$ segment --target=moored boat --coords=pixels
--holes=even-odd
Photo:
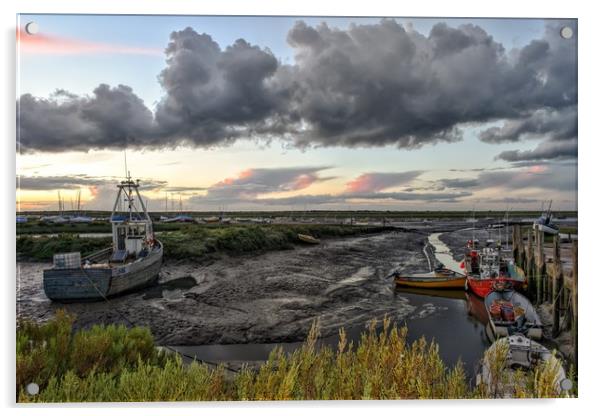
[[[465,288],[471,291],[482,298],[488,295],[493,290],[493,285],[497,282],[506,282],[511,285],[514,289],[520,290],[526,288],[526,278],[523,272],[508,255],[505,256],[500,244],[495,244],[493,240],[487,240],[486,245],[480,249],[478,240],[470,240],[467,244],[465,252],[465,256],[462,266],[465,270],[467,279]]]
[[[310,244],[319,244],[320,242],[320,240],[310,235],[302,234],[298,234],[298,239],[303,242]]]
[[[552,201],[550,200],[547,210],[544,211],[542,206],[542,213],[540,217],[534,221],[533,226],[533,230],[537,231],[541,231],[547,234],[555,235],[559,233],[559,227],[552,222],[552,216],[551,209]]]
[[[398,286],[414,288],[435,289],[460,289],[464,288],[466,276],[448,269],[439,269],[431,272],[403,275],[398,272],[394,274],[395,282]]]
[[[555,355],[542,345],[522,335],[513,335],[495,341],[485,353],[480,373],[477,376],[477,385],[484,385],[485,391],[497,398],[509,398],[516,397],[516,389],[525,388],[526,381],[525,374],[538,370],[540,377],[547,373],[551,379],[552,394],[559,395],[572,388],[572,383],[567,377],[561,362]]]
[[[497,337],[504,337],[516,334],[522,334],[533,339],[541,339],[543,332],[543,327],[540,319],[534,307],[526,297],[512,289],[492,290],[485,298],[484,302],[488,317],[489,324]]]
[[[82,258],[79,252],[73,253],[59,253],[54,255],[52,268],[44,270],[43,275],[44,292],[51,300],[64,302],[101,300],[146,286],[156,280],[162,264],[163,248],[162,243],[154,238],[152,223],[138,190],[139,182],[135,182],[128,178],[118,184],[118,192],[110,219],[112,226],[112,246]],[[126,210],[120,210],[121,202],[125,202]]]

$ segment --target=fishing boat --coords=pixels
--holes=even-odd
[[[526,288],[526,278],[524,272],[515,264],[513,259],[502,248],[500,243],[495,244],[493,239],[487,239],[485,246],[481,248],[477,239],[469,240],[466,246],[464,260],[461,265],[466,274],[466,281],[465,288],[472,291],[477,295],[483,298],[489,294],[493,288],[493,284],[497,282],[508,282],[517,290]]]
[[[524,387],[525,380],[524,376],[526,372],[532,372],[544,365],[548,365],[554,375],[554,383],[557,394],[561,395],[563,391],[569,391],[572,387],[572,383],[567,377],[561,362],[555,355],[542,345],[522,335],[514,335],[496,340],[485,354],[481,368],[476,381],[477,385],[484,385],[487,393],[499,398],[515,398],[516,388]],[[504,360],[502,368],[499,368],[498,360]]]
[[[71,253],[59,253],[54,255],[52,268],[43,271],[43,283],[46,296],[52,300],[64,302],[101,300],[146,286],[156,280],[162,264],[163,244],[154,238],[152,221],[139,193],[139,181],[133,181],[129,176],[117,185],[118,191],[110,219],[112,227],[112,246],[82,258],[79,252]],[[123,205],[124,209],[119,208]]]
[[[559,229],[557,225],[552,222],[552,217],[551,210],[552,200],[550,200],[547,210],[543,210],[542,206],[542,214],[539,218],[534,221],[533,226],[533,230],[538,231],[542,231],[546,234],[550,234],[555,235],[559,233]]]
[[[460,289],[464,288],[466,276],[449,269],[442,268],[426,273],[422,273],[403,275],[397,271],[394,275],[397,286],[414,288],[435,289]]]
[[[310,235],[302,234],[298,234],[298,239],[303,242],[310,244],[319,244],[320,242],[320,240]]]
[[[543,327],[540,319],[534,307],[526,297],[512,289],[501,288],[502,284],[497,284],[496,289],[490,292],[485,298],[484,302],[488,317],[489,323],[494,333],[499,337],[505,337],[516,334],[521,334],[536,340],[541,339],[543,332]]]

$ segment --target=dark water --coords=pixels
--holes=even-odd
[[[451,368],[461,359],[467,374],[473,381],[485,349],[491,344],[487,337],[482,300],[462,291],[398,291],[394,294],[401,302],[404,298],[409,300],[412,305],[416,307],[415,311],[397,324],[408,326],[408,341],[412,342],[423,336],[429,341],[433,340],[439,344],[441,357],[447,366]],[[280,346],[286,352],[292,352],[302,346],[301,342],[285,343],[178,346],[171,347],[187,356],[210,362],[247,361],[264,361],[275,347]],[[346,329],[348,339],[356,344],[366,329],[366,325],[358,325]],[[338,335],[319,339],[319,344],[337,348]],[[184,357],[185,362],[191,360]]]

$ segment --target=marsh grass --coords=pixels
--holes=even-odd
[[[86,256],[95,252],[103,249],[111,245],[111,237],[101,238],[81,238],[77,235],[71,234],[62,234],[53,237],[45,236],[37,238],[29,236],[18,236],[16,239],[16,249],[17,255],[23,258],[40,261],[47,260],[52,260],[54,254],[58,253],[75,252],[80,252],[82,256]]]
[[[298,234],[310,234],[317,238],[340,237],[382,232],[390,229],[386,227],[368,226],[329,225],[209,225],[189,224],[179,226],[176,230],[162,233],[159,238],[163,242],[165,257],[171,259],[200,258],[218,252],[225,252],[229,254],[239,254],[248,252],[291,249],[297,244],[302,244],[298,238]],[[85,256],[111,245],[111,237],[94,238],[80,237],[76,234],[63,233],[56,236],[45,236],[35,237],[24,235],[16,236],[16,251],[21,258],[43,261],[52,259],[53,254],[76,251]]]
[[[238,254],[259,251],[280,250],[291,249],[298,244],[302,244],[298,238],[298,234],[309,234],[317,238],[342,237],[381,232],[389,228],[370,226],[322,225],[293,225],[276,224],[272,225],[253,225],[203,226],[191,225],[178,231],[162,233],[161,240],[164,244],[165,255],[170,258],[198,258],[212,253],[223,252],[231,254]]]
[[[319,321],[313,325],[303,346],[289,355],[280,348],[274,348],[267,361],[257,371],[246,367],[234,376],[228,375],[223,367],[213,368],[195,362],[186,367],[178,355],[166,356],[153,348],[151,333],[146,329],[109,326],[98,326],[73,333],[71,329],[73,318],[60,311],[56,318],[42,325],[21,321],[17,334],[17,394],[19,402],[154,401],[270,400],[438,399],[495,397],[481,387],[471,388],[460,361],[451,369],[447,368],[440,357],[437,344],[426,342],[424,338],[408,344],[406,327],[396,327],[386,317],[379,327],[374,319],[356,345],[348,341],[344,330],[340,330],[338,348],[319,345]],[[554,397],[549,375],[551,370],[545,368],[533,375],[525,374],[516,397]],[[32,381],[41,385],[39,395],[31,396],[25,392],[25,386]]]

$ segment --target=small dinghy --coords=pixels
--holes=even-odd
[[[525,373],[539,370],[540,377],[545,377],[548,381],[553,378],[552,382],[555,387],[550,395],[559,395],[572,388],[572,383],[567,377],[561,362],[553,353],[540,344],[522,335],[514,335],[497,340],[485,353],[480,373],[477,376],[476,385],[484,385],[487,393],[497,398],[511,398],[516,396],[516,389],[526,382]]]
[[[542,323],[533,306],[526,297],[512,289],[506,287],[494,286],[494,290],[487,295],[484,301],[485,306],[489,319],[489,323],[496,336],[500,337],[504,337],[516,334],[522,334],[533,339],[541,339],[543,331]]]
[[[463,289],[465,285],[465,281],[466,277],[464,275],[448,269],[442,268],[431,272],[406,275],[402,275],[398,272],[394,273],[395,282],[398,286],[414,288],[435,289]]]
[[[302,234],[298,234],[298,239],[303,242],[310,244],[320,244],[320,240],[310,235]]]

